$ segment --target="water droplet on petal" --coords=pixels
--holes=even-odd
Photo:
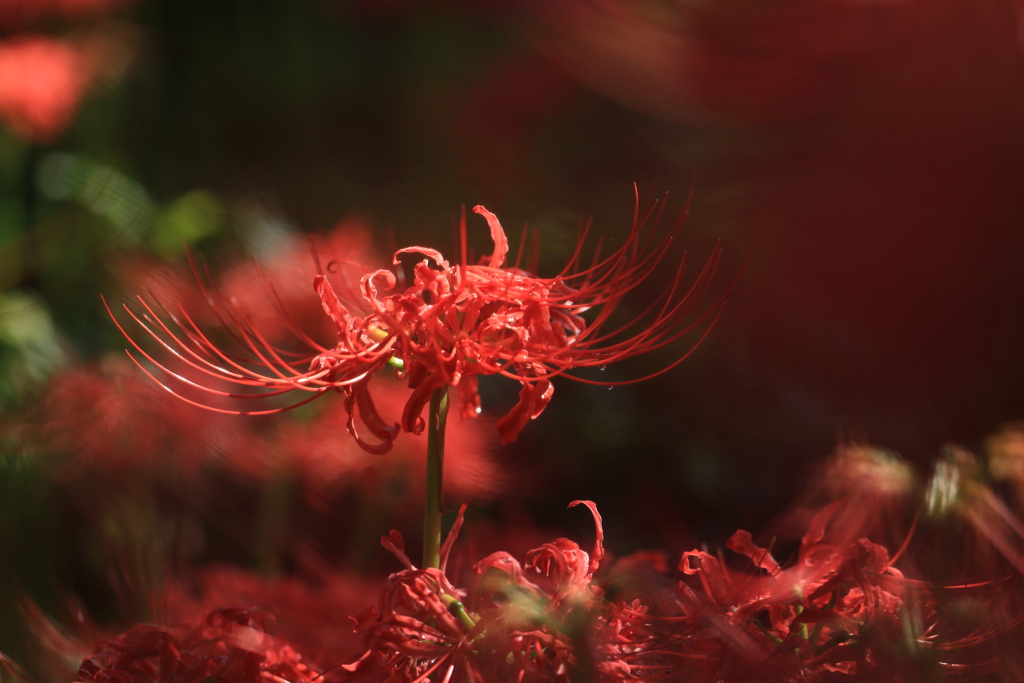
[[[482,412],[482,407],[478,406],[476,406],[474,410],[474,411],[476,415],[480,415]]]
[[[609,386],[606,388],[610,391],[615,388],[613,386]]]
[[[607,369],[607,365],[602,364],[599,368],[600,371],[604,371]]]

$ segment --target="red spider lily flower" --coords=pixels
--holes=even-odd
[[[621,324],[610,322],[621,301],[662,265],[682,226],[681,218],[659,237],[655,232],[663,204],[656,202],[647,213],[635,212],[633,226],[619,248],[602,255],[599,244],[590,266],[581,265],[588,224],[562,272],[551,278],[538,278],[521,269],[522,245],[514,265],[507,267],[508,241],[496,216],[479,205],[473,210],[486,218],[495,247],[491,255],[472,266],[465,259],[465,215],[461,223],[463,263],[452,265],[436,250],[413,246],[395,251],[393,265],[406,253],[427,257],[413,267],[413,284],[398,292],[383,294],[396,288],[397,278],[392,270],[369,271],[342,298],[321,269],[313,284],[328,317],[333,321],[339,341],[333,348],[325,347],[293,325],[293,332],[308,350],[302,353],[274,345],[246,316],[201,284],[224,324],[249,353],[247,361],[220,349],[183,308],[169,315],[179,330],[174,330],[141,298],[142,316],[125,307],[135,322],[186,365],[207,376],[246,388],[248,393],[228,392],[193,381],[157,362],[125,332],[136,349],[179,384],[221,398],[271,399],[294,390],[309,395],[290,406],[251,410],[224,409],[185,397],[163,385],[182,399],[213,410],[238,414],[267,414],[299,406],[329,391],[344,392],[349,432],[364,449],[374,453],[389,452],[399,429],[419,435],[426,426],[421,415],[435,389],[455,386],[462,417],[479,415],[478,375],[503,375],[521,383],[520,402],[496,424],[503,444],[514,440],[527,422],[541,414],[553,395],[553,378],[563,376],[586,383],[610,386],[639,381],[665,372],[683,360],[689,353],[648,376],[620,382],[598,381],[574,375],[573,371],[597,367],[666,347],[721,311],[721,300],[689,323],[690,314],[708,287],[720,257],[719,244],[690,287],[683,287],[685,257],[675,266],[668,284],[643,312]],[[369,391],[370,379],[389,364],[398,366],[411,391],[398,425],[380,416]],[[376,443],[364,440],[357,419],[374,435]]]
[[[634,680],[632,660],[642,651],[647,609],[636,601],[611,607],[603,602],[603,590],[591,581],[604,555],[601,519],[593,502],[576,500],[572,505],[585,504],[594,516],[598,537],[590,554],[564,538],[531,551],[522,565],[508,553],[494,553],[474,565],[470,588],[464,592],[451,584],[443,569],[462,520],[464,505],[442,551],[442,568],[416,569],[406,555],[397,531],[381,540],[407,568],[390,577],[377,607],[353,617],[367,638],[367,650],[358,661],[344,667],[357,680],[414,682],[427,681],[570,681],[574,671],[585,672],[600,681]]]
[[[111,474],[148,468],[166,473],[179,472],[191,478],[205,465],[230,453],[248,437],[238,423],[228,417],[194,409],[171,398],[138,374],[127,359],[114,357],[93,366],[72,367],[59,374],[49,388],[39,408],[17,432],[28,448],[58,453],[67,458],[58,470],[61,477],[72,478],[89,473]]]
[[[569,507],[581,504],[587,505],[594,517],[597,535],[594,548],[591,554],[585,552],[572,540],[560,538],[528,552],[524,559],[524,574],[553,601],[557,603],[571,599],[589,588],[592,578],[604,556],[602,519],[594,504],[589,501],[574,501]]]
[[[81,683],[218,683],[307,683],[322,679],[322,674],[310,668],[291,647],[267,634],[269,616],[252,609],[224,609],[214,610],[197,624],[182,628],[166,628],[143,624],[134,627],[120,635],[101,644],[95,653],[84,660],[77,674]]]
[[[449,606],[459,604],[464,594],[451,584],[445,574],[447,560],[462,525],[466,506],[463,504],[440,551],[440,568],[417,569],[404,551],[402,535],[396,530],[382,540],[382,545],[393,553],[407,568],[390,576],[376,608],[371,607],[353,617],[359,630],[364,630],[368,647],[359,660],[341,667],[355,679],[390,681],[424,681],[437,671],[443,672],[444,680],[482,680],[469,656],[471,638],[478,635],[471,620],[460,622]]]
[[[362,653],[362,639],[353,632],[348,615],[365,606],[366,595],[380,592],[380,581],[367,579],[354,572],[323,567],[315,558],[303,558],[301,576],[281,576],[269,577],[226,565],[203,568],[170,580],[158,598],[168,623],[196,623],[219,605],[273,606],[275,634],[284,640],[307,661],[326,671],[351,661]]]
[[[698,550],[684,553],[678,569],[685,575],[698,576],[703,587],[703,597],[682,582],[679,587],[679,606],[692,625],[691,638],[677,641],[684,658],[698,651],[706,654],[711,643],[715,661],[724,662],[731,658],[741,662],[744,676],[754,671],[784,680],[815,680],[838,673],[869,680],[885,645],[872,640],[877,633],[896,633],[914,627],[908,622],[927,612],[909,594],[916,586],[904,578],[885,548],[864,538],[850,544],[827,543],[829,526],[845,527],[834,515],[842,509],[837,502],[822,509],[812,520],[802,540],[799,554],[792,566],[784,568],[769,551],[754,544],[749,533],[740,530],[729,539],[728,548],[747,557],[758,572],[752,575],[729,570],[720,559]]]

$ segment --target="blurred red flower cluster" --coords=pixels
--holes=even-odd
[[[447,567],[463,522],[464,505],[442,549],[441,568],[415,568],[397,530],[381,540],[406,568],[389,576],[375,605],[358,608],[370,585],[352,575],[326,575],[316,591],[287,580],[259,581],[235,571],[213,578],[199,603],[176,591],[167,597],[193,625],[181,628],[137,627],[102,644],[83,664],[81,680],[161,681],[156,672],[191,671],[183,666],[215,668],[246,657],[255,662],[236,681],[302,681],[314,679],[416,683],[428,681],[706,681],[959,681],[1004,680],[1002,668],[1022,665],[1013,645],[1024,635],[1017,613],[1024,596],[1021,578],[990,565],[987,580],[941,582],[906,575],[893,564],[917,567],[911,535],[895,553],[863,536],[851,543],[840,539],[859,513],[839,499],[815,511],[790,561],[781,561],[741,530],[728,540],[731,557],[698,549],[684,552],[673,576],[661,553],[643,552],[613,561],[605,551],[602,520],[594,503],[578,500],[593,513],[597,536],[589,552],[570,539],[558,538],[526,553],[521,561],[506,552],[495,552],[470,565],[463,588]],[[282,616],[282,628],[270,639],[253,622],[254,608],[219,610],[202,619],[212,600],[228,600],[248,590],[250,599],[271,600]],[[344,613],[354,613],[347,629],[342,626]]]
[[[267,681],[312,682],[322,675],[308,667],[290,646],[275,641],[267,632],[269,615],[254,609],[222,609],[215,610],[195,624],[182,628],[166,628],[148,625],[139,625],[101,644],[96,653],[86,658],[78,672],[81,683],[165,683],[176,680],[185,683],[251,681]]]

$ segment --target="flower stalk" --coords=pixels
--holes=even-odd
[[[444,511],[442,498],[443,494],[443,476],[445,428],[449,406],[448,387],[444,386],[434,390],[431,397],[429,412],[427,455],[426,494],[424,526],[423,568],[440,568],[441,526],[441,519]]]

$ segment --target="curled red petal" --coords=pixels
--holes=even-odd
[[[335,323],[340,334],[345,329],[350,316],[348,310],[343,306],[326,277],[322,275],[316,275],[314,278],[314,290],[320,298],[322,306],[325,312]]]
[[[708,596],[714,599],[718,599],[726,593],[725,586],[725,574],[718,559],[706,552],[698,550],[684,552],[679,563],[679,570],[688,575],[698,575],[703,583]],[[691,559],[696,559],[696,567],[691,563]]]
[[[404,551],[404,541],[400,532],[393,528],[388,535],[381,538],[381,545],[394,554],[398,560],[410,570],[415,569],[415,567],[408,556]]]
[[[459,408],[460,418],[464,419],[475,418],[481,413],[481,402],[478,388],[479,382],[476,375],[468,375],[462,377],[456,392]]]
[[[396,276],[389,270],[382,269],[363,275],[360,281],[364,298],[378,311],[382,311],[380,302],[377,297],[378,289],[374,282],[377,277],[383,278],[383,284],[381,288],[386,291],[394,288],[396,281]]]
[[[370,605],[349,617],[355,624],[353,631],[357,631],[361,630],[367,625],[380,619],[380,615],[377,610],[375,605]]]
[[[426,405],[430,400],[433,391],[444,383],[440,378],[432,374],[425,377],[423,382],[414,389],[407,402],[404,409],[401,423],[402,429],[408,433],[419,434],[424,430],[425,422],[421,416]]]
[[[464,514],[468,506],[468,503],[462,503],[451,528],[440,548],[439,554],[440,560],[439,568],[442,573],[445,571],[448,558],[464,522]]]
[[[370,444],[363,440],[356,427],[357,399],[357,392],[352,388],[346,386],[344,407],[348,415],[346,426],[348,432],[362,449],[374,455],[383,455],[391,450],[393,443],[393,438],[387,430],[383,430],[375,435],[382,439],[381,444]]]
[[[473,209],[474,212],[484,217],[488,223],[495,246],[494,250],[489,260],[489,267],[496,268],[500,268],[503,264],[509,249],[506,235],[498,220],[497,216],[489,211],[481,205],[477,205]]]
[[[750,532],[743,530],[737,530],[727,542],[726,547],[749,558],[756,567],[764,569],[773,574],[779,571],[780,567],[769,551],[754,544]]]
[[[589,571],[591,575],[596,572],[605,553],[603,544],[604,536],[602,518],[598,511],[595,503],[588,500],[577,500],[570,503],[568,507],[571,508],[581,504],[586,506],[589,509],[593,516],[595,524],[596,536],[594,548],[590,556]]]
[[[390,443],[396,438],[400,428],[398,424],[388,424],[380,417],[368,388],[369,378],[367,380],[353,385],[352,389],[361,418],[365,425],[381,440]]]
[[[393,261],[393,265],[398,265],[402,262],[398,258],[400,254],[415,253],[422,254],[435,261],[442,270],[448,270],[450,266],[439,251],[433,249],[416,246],[398,249],[394,254]]]
[[[801,548],[805,549],[820,542],[824,538],[826,527],[844,501],[841,499],[832,502],[816,513],[809,522],[807,530],[801,541]]]
[[[498,429],[501,443],[506,444],[516,440],[519,433],[529,421],[540,414],[550,400],[553,393],[553,385],[547,380],[542,380],[535,382],[524,382],[520,391],[520,401],[503,417],[497,421],[496,425]]]
[[[339,667],[348,673],[357,675],[365,672],[374,671],[380,667],[386,658],[378,650],[371,649],[363,653],[357,661],[346,664],[343,664]]]

